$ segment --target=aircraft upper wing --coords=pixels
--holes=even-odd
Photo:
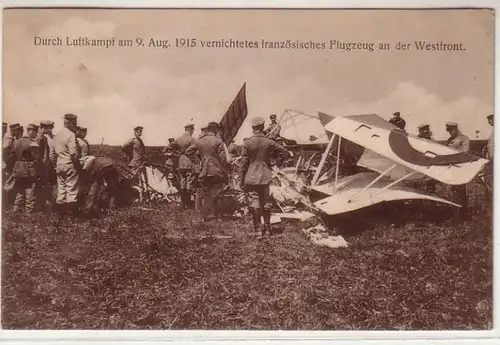
[[[325,131],[324,125],[329,122],[327,118],[334,119],[330,116],[322,113],[315,112],[313,113],[294,110],[286,110],[280,122],[281,129],[280,136],[289,139],[293,139],[298,145],[317,144],[327,144],[332,134]]]
[[[458,185],[467,183],[475,177],[488,161],[470,154],[461,152],[436,142],[419,138],[409,134],[401,130],[376,114],[366,114],[341,117],[335,117],[326,125],[325,129],[346,139],[410,169],[426,175],[441,182],[453,185]]]

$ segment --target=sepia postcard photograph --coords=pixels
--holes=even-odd
[[[240,9],[4,8],[2,26],[2,165],[1,328],[5,330],[119,330],[406,331],[493,330],[493,207],[495,10],[491,9]]]

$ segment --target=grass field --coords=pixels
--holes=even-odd
[[[438,209],[433,205],[405,205],[396,211],[387,207],[377,207],[333,220],[334,229],[348,241],[349,248],[331,249],[315,246],[299,232],[303,224],[294,220],[277,224],[275,236],[260,241],[252,238],[249,219],[216,221],[201,225],[194,224],[192,211],[184,211],[175,205],[158,205],[142,211],[138,206],[119,210],[109,216],[93,220],[60,219],[54,215],[36,214],[31,217],[6,214],[3,219],[2,278],[2,327],[9,329],[256,329],[313,330],[384,329],[399,330],[492,329],[492,299],[493,237],[490,211],[482,210],[481,187],[477,184],[471,188],[475,213],[469,221],[456,222],[448,214],[448,208]]]

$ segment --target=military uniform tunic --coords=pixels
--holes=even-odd
[[[34,209],[36,205],[36,182],[40,174],[39,158],[40,160],[39,146],[33,147],[32,145],[36,140],[27,137],[23,137],[14,142],[13,149],[15,157],[15,161],[13,169],[13,175],[15,179],[15,197],[14,206],[16,211],[25,206],[26,213],[31,213]]]
[[[122,146],[122,150],[127,154],[130,160],[128,164],[129,168],[133,170],[137,169],[137,168],[141,167],[144,162],[145,156],[145,146],[142,139],[134,137]]]
[[[195,141],[185,152],[186,156],[193,161],[200,159],[200,171],[198,177],[200,185],[200,191],[197,197],[197,208],[205,218],[211,210],[213,211],[215,197],[219,194],[224,183],[228,177],[228,173],[225,167],[227,157],[223,141],[213,133],[208,132],[201,138]]]
[[[405,129],[406,125],[406,124],[405,120],[400,117],[393,117],[389,122],[395,126],[403,130]]]
[[[79,159],[79,150],[76,138],[75,133],[64,127],[54,138],[54,151],[52,153],[56,155],[56,168],[57,184],[58,188],[57,193],[57,204],[73,203],[77,201],[79,190],[79,171],[76,170],[75,164]]]
[[[461,133],[459,133],[456,137],[452,138],[451,136],[448,140],[446,144],[450,147],[468,153],[470,148],[470,142],[469,138]],[[455,196],[457,203],[463,205],[461,210],[462,214],[466,214],[468,206],[468,202],[467,189],[465,184],[463,185],[456,185],[452,186],[452,190]]]
[[[191,192],[193,188],[194,178],[194,162],[186,156],[185,152],[196,140],[191,136],[189,132],[185,132],[182,136],[178,138],[174,141],[175,145],[179,152],[179,159],[177,168],[178,170],[180,182],[180,188],[187,191]]]
[[[469,152],[470,146],[470,142],[469,138],[461,133],[459,133],[456,137],[452,138],[450,137],[447,142],[448,146],[461,151],[464,152]]]
[[[277,123],[271,123],[268,127],[264,132],[267,136],[269,138],[273,140],[275,140],[279,138],[280,136],[281,126]]]
[[[242,152],[243,168],[246,173],[244,179],[245,188],[248,193],[250,208],[255,209],[262,209],[267,210],[271,207],[269,190],[269,186],[272,181],[272,171],[270,165],[270,158],[273,154],[277,154],[282,157],[287,157],[289,154],[287,150],[273,140],[266,138],[264,134],[260,132],[256,132],[252,137],[245,141]]]

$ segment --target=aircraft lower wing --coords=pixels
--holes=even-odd
[[[470,182],[480,171],[488,161],[470,154],[461,152],[436,142],[419,138],[402,131],[374,113],[366,115],[357,115],[333,118],[324,128],[329,131],[356,144],[364,147],[410,169],[426,175],[441,182],[453,185],[460,185]]]
[[[314,206],[329,216],[348,212],[356,210],[380,203],[385,202],[401,200],[428,200],[447,204],[460,207],[460,205],[434,195],[403,185],[396,185],[390,186],[393,181],[386,178],[382,178],[369,187],[369,184],[376,179],[379,174],[370,172],[365,172],[343,178],[338,180],[336,192],[334,182],[312,187],[315,190],[330,196],[315,202]]]

